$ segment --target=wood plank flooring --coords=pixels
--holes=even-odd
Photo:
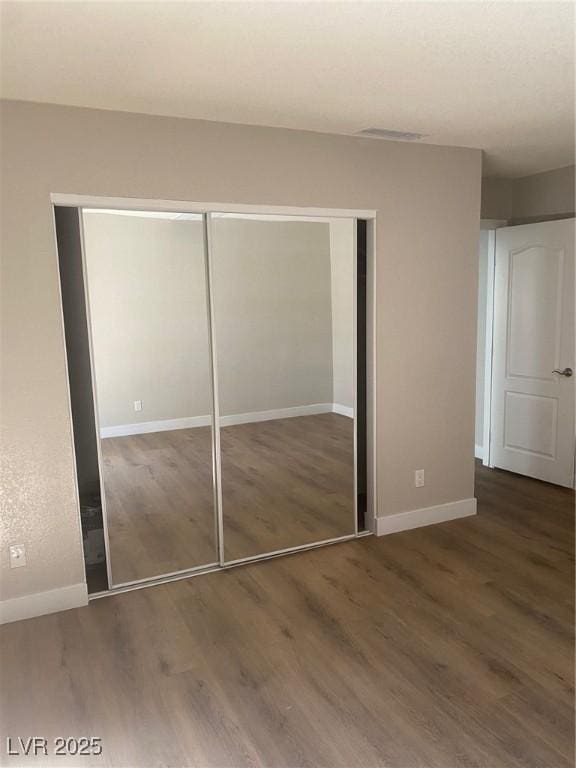
[[[231,426],[221,429],[221,442],[225,556],[228,561],[354,533],[353,420],[337,414],[318,415]],[[190,429],[102,439],[103,469],[113,580],[118,584],[217,562],[212,476],[211,430],[203,427]]]
[[[102,757],[21,759],[2,755],[2,765],[92,765],[131,768],[153,766],[241,767],[410,768],[564,768],[573,765],[573,563],[574,495],[570,491],[479,466],[477,480],[478,516],[380,538],[371,537],[95,601],[88,607],[1,627],[0,714],[3,751],[6,736],[101,736],[105,747]]]

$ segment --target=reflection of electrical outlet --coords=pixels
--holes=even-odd
[[[143,410],[143,407],[142,400],[137,400],[135,401],[134,402],[134,411],[138,412]]]
[[[26,566],[26,553],[24,545],[13,545],[9,547],[10,563],[10,567],[13,568],[22,567]]]
[[[424,469],[419,469],[414,472],[414,483],[415,487],[421,487],[425,485],[425,473]]]

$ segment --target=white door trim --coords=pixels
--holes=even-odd
[[[494,285],[495,263],[496,229],[490,229],[488,237],[487,271],[486,312],[485,341],[484,401],[483,424],[483,448],[482,461],[484,466],[493,466],[490,461],[491,445],[492,399],[493,344],[494,308]]]
[[[483,466],[491,466],[490,461],[491,408],[492,386],[493,338],[494,281],[496,234],[496,230],[507,226],[507,221],[499,219],[480,219],[480,231],[488,231],[488,242],[486,288],[485,346],[483,415],[482,446],[475,445],[475,458],[482,459]]]
[[[53,205],[71,207],[110,208],[122,210],[162,211],[169,212],[206,214],[211,213],[226,213],[297,216],[315,217],[376,219],[376,210],[369,210],[284,206],[236,204],[217,202],[201,202],[115,197],[104,197],[87,195],[60,193],[51,193],[50,198]]]

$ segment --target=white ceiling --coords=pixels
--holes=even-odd
[[[402,2],[317,2],[2,2],[2,97],[6,98],[345,134],[376,127],[426,133],[425,142],[485,149],[485,175],[519,176],[574,163],[574,6],[572,2]]]

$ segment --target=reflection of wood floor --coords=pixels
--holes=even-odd
[[[224,522],[226,559],[230,560],[353,533],[353,420],[336,414],[317,415],[227,427],[221,430]],[[207,427],[104,439],[102,445],[112,569],[115,584],[216,562],[212,485],[210,431]]]
[[[231,560],[351,534],[354,530],[354,513],[353,420],[337,414],[316,415],[226,427],[221,430],[222,477],[225,559]]]
[[[573,764],[573,552],[574,494],[568,490],[480,467],[478,473],[478,516],[383,537],[371,537],[94,601],[87,607],[1,626],[0,743],[5,750],[6,735],[101,736],[102,756],[70,758],[73,766],[228,768],[382,768],[571,768]],[[30,759],[31,765],[71,764],[64,758]]]
[[[200,428],[102,439],[103,472],[113,580],[115,584],[151,577],[217,561],[213,498],[211,428]]]

